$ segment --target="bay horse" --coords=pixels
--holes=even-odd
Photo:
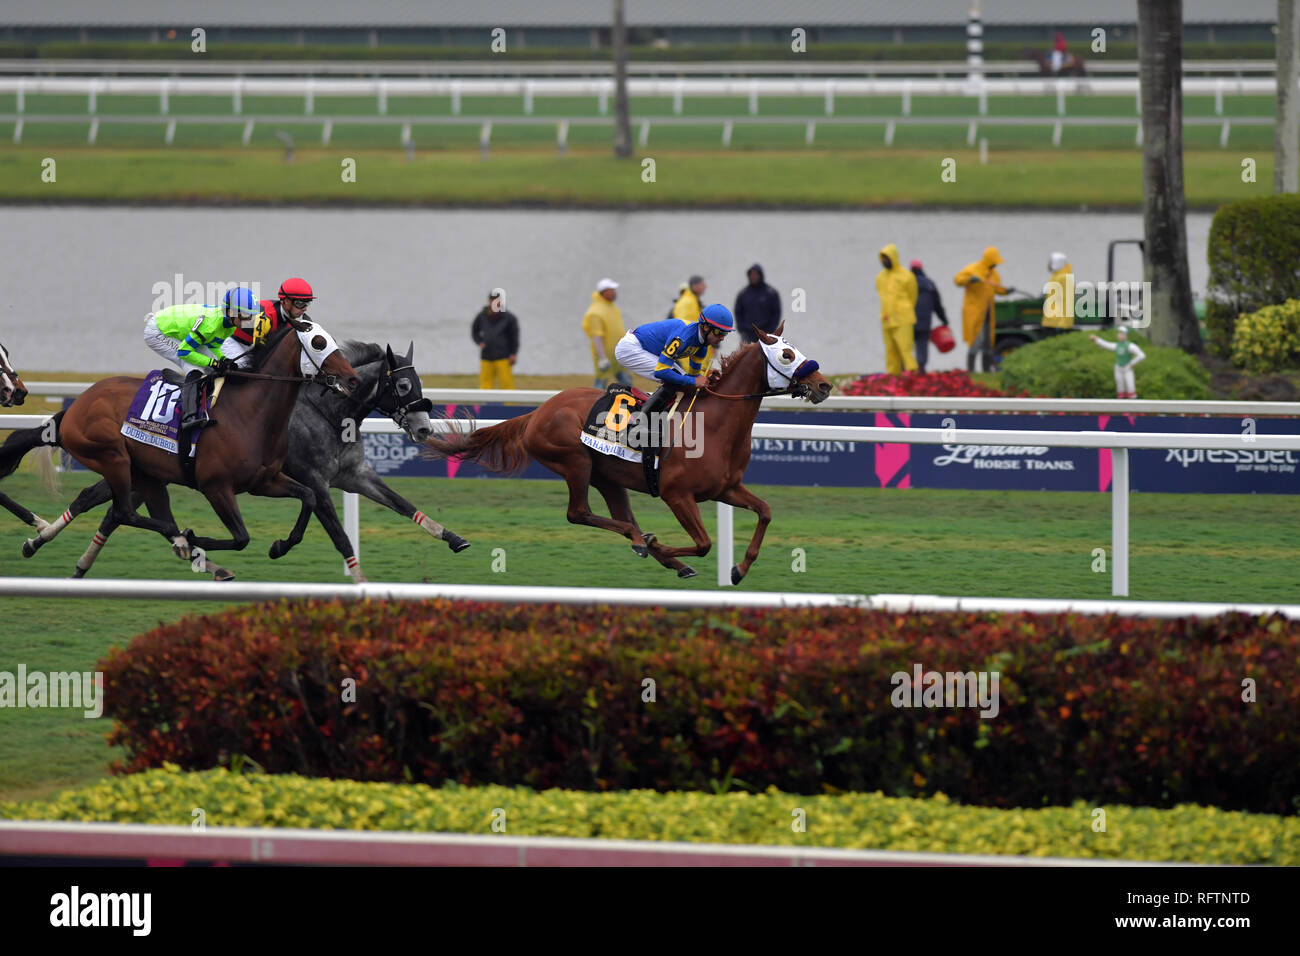
[[[569,487],[568,521],[608,530],[631,540],[633,552],[642,557],[649,555],[684,579],[697,572],[677,559],[681,556],[706,556],[712,543],[701,519],[698,502],[714,500],[756,512],[757,526],[742,562],[731,569],[732,584],[739,584],[757,558],[771,515],[770,507],[741,483],[751,452],[751,434],[763,397],[788,393],[820,405],[834,387],[798,349],[782,337],[784,324],[771,335],[755,329],[759,340],[727,356],[706,389],[688,390],[679,407],[689,405],[700,437],[700,457],[688,459],[686,444],[677,444],[661,457],[659,480],[662,498],[694,543],[692,547],[666,548],[653,534],[641,532],[629,506],[628,491],[648,492],[642,464],[597,453],[582,443],[579,436],[602,389],[578,388],[562,391],[531,412],[490,427],[428,440],[429,456],[477,462],[492,471],[518,473],[533,459],[563,478]],[[589,504],[589,488],[594,486],[604,499],[612,517],[594,515]]]
[[[94,555],[118,526],[125,525],[157,532],[169,541],[176,556],[188,561],[194,551],[241,550],[250,542],[235,496],[246,492],[269,497],[292,497],[315,509],[315,493],[282,471],[288,447],[287,425],[300,387],[309,380],[350,397],[358,383],[356,371],[336,346],[317,363],[318,370],[310,379],[298,373],[306,345],[308,355],[327,349],[333,340],[313,323],[289,321],[261,347],[252,370],[228,372],[212,425],[205,429],[195,457],[193,485],[205,496],[232,536],[229,540],[201,537],[188,530],[182,535],[175,523],[166,491],[167,484],[189,484],[176,454],[125,437],[120,430],[143,379],[123,376],[99,380],[56,416],[57,444],[106,481],[113,501],[88,554]],[[28,450],[43,444],[44,427],[14,433],[0,448],[0,477],[11,472]],[[347,541],[340,523],[322,514],[321,521],[331,536]],[[40,533],[45,541],[67,523],[62,517]],[[231,580],[234,574],[208,563],[215,580]],[[148,519],[135,511],[141,498],[150,510]]]
[[[413,343],[401,358],[388,346],[347,340],[339,345],[346,359],[353,365],[359,381],[354,398],[315,389],[300,390],[288,427],[289,443],[283,469],[286,474],[310,488],[315,493],[315,509],[303,504],[298,520],[288,538],[271,543],[270,558],[281,558],[302,540],[310,515],[324,513],[339,521],[328,491],[332,487],[361,494],[413,521],[436,539],[443,540],[455,554],[467,549],[471,544],[415,507],[388,486],[367,462],[359,431],[360,422],[373,410],[380,410],[400,426],[411,441],[422,445],[432,432],[429,400],[423,397],[421,380],[413,367]],[[64,513],[70,519],[111,499],[112,493],[104,480],[82,492]],[[350,540],[344,536],[341,552],[356,584],[366,581]],[[85,576],[100,549],[93,543],[77,564],[77,576]],[[24,557],[32,557],[57,531],[49,537],[28,539],[23,548]]]
[[[28,391],[13,365],[9,353],[4,344],[0,342],[0,407],[11,407],[24,405]],[[25,523],[34,527],[39,531],[48,526],[47,522],[5,494],[0,493],[0,506],[9,511]],[[47,452],[41,463],[44,469],[52,468],[52,463]]]

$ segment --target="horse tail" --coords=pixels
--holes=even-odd
[[[35,448],[49,444],[43,439],[50,422],[42,425],[12,432],[0,447],[0,479],[8,476],[14,472],[26,454]],[[57,429],[66,411],[61,410],[51,419]],[[56,436],[55,444],[59,444],[59,440]]]
[[[57,471],[54,465],[53,449],[49,446],[44,444],[38,453],[39,467],[43,484],[49,494],[54,497],[60,497],[60,484]]]
[[[438,459],[453,459],[478,463],[491,471],[515,475],[526,467],[530,458],[523,445],[522,437],[533,413],[529,412],[496,425],[463,433],[449,432],[446,437],[433,436],[426,440],[427,457]]]

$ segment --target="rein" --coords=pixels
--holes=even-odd
[[[791,393],[797,384],[795,378],[787,376],[773,365],[764,350],[762,354],[767,365],[789,380],[789,385],[783,388],[769,387],[765,392],[741,395],[729,395],[718,392],[707,386],[702,390],[709,394],[722,399],[740,401],[759,399],[787,394]]]

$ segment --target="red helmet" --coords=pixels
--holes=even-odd
[[[280,299],[298,299],[310,301],[314,299],[314,293],[308,282],[295,276],[283,282],[278,293]]]

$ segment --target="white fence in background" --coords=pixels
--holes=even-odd
[[[752,437],[803,440],[1014,447],[1038,446],[1109,449],[1112,453],[1112,595],[1125,598],[1129,591],[1129,449],[1234,449],[1300,451],[1300,436],[1282,436],[1251,433],[1221,434],[974,429],[953,427],[940,429],[759,423],[754,426]],[[720,587],[730,586],[730,570],[734,563],[734,516],[732,507],[718,502],[717,579]],[[356,494],[344,493],[344,526],[359,557],[359,512]],[[402,433],[395,423],[386,419],[367,419],[362,425],[362,433]],[[1204,403],[1233,408],[1257,409],[1263,405],[1276,415],[1284,408],[1293,409],[1296,403]],[[23,428],[41,425],[49,417],[23,415],[0,418],[8,427]],[[999,400],[1026,412],[1050,400],[1015,400]],[[1116,414],[1116,406],[1162,404],[1118,401],[1091,403]],[[456,422],[434,420],[435,429],[446,431],[456,427]],[[975,400],[969,399],[941,399],[949,408]],[[467,394],[474,390],[430,390],[425,395],[443,391]],[[1178,409],[1195,403],[1162,403]],[[495,425],[500,420],[484,420],[479,426]],[[35,382],[28,389],[37,395]],[[1251,410],[1243,414],[1267,414]]]
[[[0,74],[20,74],[46,77],[63,75],[254,76],[290,75],[307,77],[326,76],[500,76],[540,77],[613,75],[611,60],[505,61],[498,56],[490,61],[398,61],[394,60],[348,61],[275,60],[271,61],[203,61],[194,56],[175,60],[49,59],[0,59]],[[781,61],[630,61],[627,66],[629,76],[840,76],[897,76],[938,77],[949,75],[965,77],[974,70],[987,77],[1006,75],[1039,75],[1040,67],[1029,60],[987,61],[974,67],[963,59],[934,61],[849,61],[825,62],[803,59]],[[1274,76],[1275,60],[1184,60],[1181,65],[1183,76],[1239,77],[1243,75]],[[1137,76],[1139,62],[1108,59],[1088,62],[1089,74]]]
[[[167,114],[171,96],[216,96],[230,98],[233,112],[240,114],[245,96],[303,97],[306,115],[313,112],[318,97],[374,97],[379,114],[386,114],[389,97],[450,97],[453,114],[460,114],[462,97],[487,96],[521,96],[525,114],[531,114],[535,97],[595,98],[602,113],[608,112],[615,87],[611,77],[468,77],[438,78],[394,77],[91,77],[0,76],[0,92],[17,94],[19,114],[23,112],[26,94],[78,95],[87,97],[88,113],[95,114],[98,95],[148,96],[158,100],[160,113]],[[750,114],[757,114],[760,98],[810,97],[823,99],[827,117],[833,114],[837,97],[903,96],[903,115],[909,115],[911,96],[959,96],[1092,95],[1133,97],[1136,113],[1139,88],[1137,77],[1097,78],[1055,78],[1028,77],[986,79],[973,88],[965,78],[861,77],[799,78],[632,78],[627,81],[629,97],[670,97],[678,114],[686,97],[744,97],[750,100]],[[1269,77],[1183,77],[1183,95],[1214,95],[1219,106],[1224,95],[1275,95],[1277,83]]]

